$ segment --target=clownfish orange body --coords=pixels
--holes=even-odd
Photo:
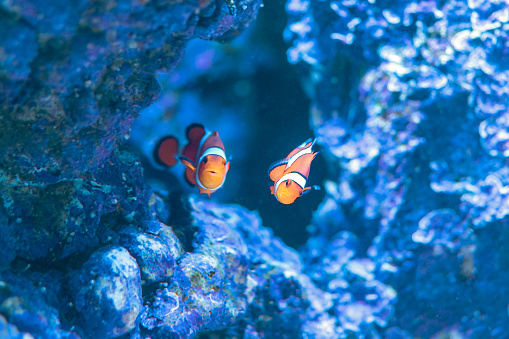
[[[168,167],[174,166],[178,159],[186,166],[185,177],[190,184],[198,187],[200,193],[209,195],[218,190],[224,183],[229,167],[230,162],[226,157],[223,143],[217,131],[213,132],[207,131],[202,124],[192,124],[186,128],[186,135],[188,143],[184,148],[181,156],[178,156],[178,140],[173,136],[168,136],[161,139],[154,150],[154,157],[159,164]]]
[[[306,187],[306,182],[309,175],[311,163],[318,152],[313,151],[313,146],[315,145],[316,139],[313,140],[309,139],[295,149],[285,158],[272,164],[269,169],[269,177],[274,183],[270,188],[272,194],[274,194],[277,200],[284,204],[291,204],[299,197],[313,189],[320,190],[319,186]]]

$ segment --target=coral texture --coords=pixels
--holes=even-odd
[[[342,306],[342,297],[335,301],[335,310],[341,309],[336,325],[360,335],[375,335],[405,337],[458,336],[471,337],[505,337],[507,331],[507,291],[503,282],[507,277],[507,247],[502,245],[507,238],[506,216],[507,154],[507,52],[507,16],[509,5],[506,1],[324,1],[290,0],[286,5],[290,20],[285,35],[291,45],[287,57],[300,68],[312,99],[311,122],[320,142],[330,151],[328,161],[341,167],[339,174],[326,184],[327,197],[314,216],[314,236],[308,241],[305,261],[313,279],[326,291],[342,294],[357,290],[343,274],[352,267],[368,281],[374,280],[363,304],[350,312]],[[380,288],[379,282],[392,287]]]

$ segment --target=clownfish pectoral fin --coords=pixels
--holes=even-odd
[[[227,172],[228,173],[230,165],[230,163],[232,156],[230,155],[227,159],[226,163],[225,164],[225,176]]]
[[[301,196],[308,193],[312,190],[315,189],[313,190],[318,190],[322,189],[319,187],[321,186],[316,185],[309,187],[305,187],[301,194]]]
[[[186,170],[183,174],[183,177],[186,183],[191,187],[193,187],[197,185],[191,181],[188,176],[187,169]],[[194,177],[194,173],[191,173],[193,174],[189,176],[193,179]]]
[[[192,161],[188,158],[183,156],[179,156],[178,159],[187,167],[194,172],[196,172],[196,169],[192,163]]]
[[[196,169],[192,163],[192,161],[188,158],[184,156],[178,156],[179,160],[187,167],[184,173],[184,177],[185,177],[187,183],[191,185],[191,186],[196,185],[195,175],[196,171]]]
[[[186,128],[186,137],[188,141],[193,142],[197,142],[199,143],[202,138],[206,133],[205,128],[203,125],[197,123],[193,123]]]
[[[156,162],[160,165],[167,167],[171,167],[177,164],[177,160],[176,156],[178,152],[178,140],[173,136],[167,136],[160,139],[157,143],[153,153],[154,158]]]
[[[271,180],[275,182],[276,182],[282,177],[287,165],[288,161],[287,159],[282,159],[270,165],[268,173]]]
[[[274,185],[272,185],[271,187],[270,185],[270,190],[272,195],[276,194],[275,193],[274,189]]]

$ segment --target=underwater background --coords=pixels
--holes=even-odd
[[[424,1],[400,0],[135,0],[1,0],[0,15],[0,338],[19,338],[509,338],[509,90],[509,0]],[[154,149],[160,139],[171,134],[185,144],[187,126],[195,122],[219,133],[231,162],[224,186],[209,197],[186,183],[183,164],[165,169],[154,160]],[[321,187],[283,206],[270,192],[269,166],[310,138],[316,138],[320,151],[312,164],[307,184]]]

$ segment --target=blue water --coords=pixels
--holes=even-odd
[[[146,178],[151,181],[153,175],[158,179],[161,189],[168,189],[175,181],[166,179],[167,184],[165,188],[165,176],[169,175],[183,183],[184,166],[180,165],[168,172],[153,171],[150,161],[154,141],[166,135],[176,135],[180,140],[181,146],[185,145],[185,129],[189,124],[197,122],[203,124],[207,129],[218,131],[225,145],[227,155],[232,155],[231,168],[223,189],[213,194],[214,201],[233,202],[259,212],[265,226],[269,227],[290,246],[297,248],[305,243],[309,233],[306,228],[310,223],[313,212],[324,197],[324,191],[315,191],[287,206],[278,203],[268,188],[273,184],[268,177],[268,170],[271,163],[285,157],[296,147],[314,134],[309,126],[309,115],[310,103],[295,69],[287,61],[286,52],[288,45],[282,38],[285,26],[283,1],[265,5],[259,13],[258,20],[240,37],[228,44],[198,40],[189,43],[184,57],[176,71],[168,75],[162,74],[157,78],[163,87],[162,97],[152,106],[143,111],[132,127],[131,140],[135,149],[141,149],[147,159]],[[308,185],[321,185],[329,172],[337,170],[328,168],[321,153],[313,162]],[[189,193],[198,193],[197,189],[182,184],[182,190]]]

